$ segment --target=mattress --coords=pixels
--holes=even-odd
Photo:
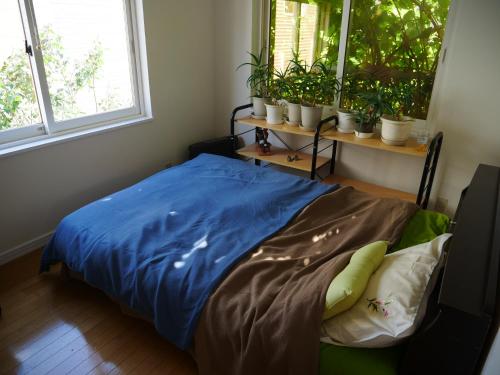
[[[158,332],[181,349],[186,350],[192,345],[193,333],[206,300],[231,268],[235,264],[263,241],[282,229],[308,204],[337,187],[266,169],[256,167],[242,161],[213,155],[203,154],[188,162],[160,172],[128,188],[89,204],[64,218],[43,253],[41,269],[46,271],[51,264],[62,261],[73,271],[81,274],[86,282],[152,320]]]
[[[233,363],[233,369],[248,369],[251,347],[256,360],[252,363],[272,363],[282,373],[300,373],[301,365],[308,364],[308,373],[317,368],[316,334],[310,329],[295,332],[295,343],[307,349],[309,357],[302,351],[303,357],[293,355],[289,328],[300,327],[309,313],[319,328],[328,281],[346,265],[353,250],[364,244],[381,239],[388,240],[396,249],[411,246],[412,241],[424,242],[441,231],[426,211],[417,211],[414,204],[374,198],[349,188],[336,188],[249,165],[240,161],[205,155],[183,165],[160,173],[136,185],[95,202],[64,219],[44,255],[42,270],[61,260],[72,270],[82,275],[85,281],[105,291],[108,295],[154,321],[159,332],[182,349],[190,347],[192,334],[200,316],[203,326],[210,328],[204,338],[226,330],[225,326],[233,320],[221,318],[229,310],[219,299],[216,314],[207,314],[207,305],[215,306],[215,296],[237,270],[246,271],[255,287],[251,290],[235,283],[230,285],[236,321],[236,331],[226,331],[230,342],[225,348],[236,348],[239,354],[229,354],[229,358],[248,358],[240,363]],[[396,369],[402,349],[374,350],[353,349],[321,345],[321,374],[358,373],[363,363],[367,368]],[[281,294],[281,303],[268,320],[264,315],[267,311],[267,301],[278,301],[272,294],[263,295],[263,304],[247,304],[246,300],[257,300],[277,279],[283,279],[273,286],[277,293],[295,294],[296,305],[285,295]],[[288,349],[275,355],[273,348],[280,346],[280,339],[285,333]],[[291,324],[291,314],[282,317],[284,310],[281,306],[294,306],[289,312],[295,314],[295,324]],[[281,333],[273,342],[267,333],[275,330],[281,324]],[[217,369],[230,369],[225,358],[220,358]],[[194,345],[212,349],[221,347],[216,340],[212,345]],[[253,342],[246,342],[250,331],[257,332]],[[260,286],[253,282],[261,277],[261,269],[270,279],[261,278]],[[208,316],[220,320],[208,327]],[[260,348],[265,341],[271,350],[264,351]],[[312,293],[301,296],[305,288],[311,288]],[[245,327],[240,320],[244,317],[250,324]],[[222,279],[222,284],[204,302]],[[266,327],[253,326],[255,320]],[[287,363],[290,371],[283,368],[282,363]],[[213,363],[214,356],[204,355]],[[301,304],[302,313],[294,311]],[[293,369],[292,360],[299,360]]]

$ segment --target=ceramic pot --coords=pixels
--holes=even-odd
[[[356,137],[364,139],[372,138],[374,134],[374,132],[369,132],[371,133],[355,131],[354,132],[356,136]]]
[[[339,109],[338,112],[338,116],[339,122],[337,126],[337,131],[341,132],[342,133],[354,133],[356,124],[355,120],[356,116],[353,112],[345,110]]]
[[[321,120],[322,112],[322,107],[317,107],[303,106],[302,104],[301,109],[302,117],[302,121],[301,126],[307,131],[315,131],[318,125]]]
[[[301,113],[301,106],[300,104],[292,103],[287,103],[288,115],[288,124],[294,126],[298,126],[300,123],[302,118]]]
[[[266,112],[267,112],[266,123],[274,125],[278,125],[283,123],[283,107],[280,105],[265,104]]]
[[[382,128],[381,133],[382,141],[387,144],[403,146],[409,138],[414,120],[413,118],[405,116],[400,119],[402,120],[397,120],[392,117],[388,116],[384,116],[381,118],[382,122]]]
[[[266,109],[265,104],[271,103],[271,98],[252,97],[253,109],[253,115],[257,117],[265,117],[266,115]]]

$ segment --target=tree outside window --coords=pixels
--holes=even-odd
[[[340,52],[345,56],[343,83],[346,88],[345,92],[360,92],[374,90],[382,86],[392,90],[400,90],[411,94],[411,108],[408,109],[411,116],[423,119],[427,116],[434,80],[438,64],[448,12],[451,0],[394,0],[390,1],[372,0],[351,0],[351,4],[346,51],[339,51],[341,31],[343,0],[307,0],[295,1],[271,0],[270,48],[270,63],[277,68],[283,68],[275,61],[278,55],[297,50],[306,61],[322,58],[336,66]],[[306,5],[317,10],[317,16],[312,12],[297,15],[291,27],[283,27],[283,14],[279,11],[285,7],[279,5],[283,2],[296,4],[301,8]],[[314,17],[316,26],[313,33],[302,26],[307,22],[306,17]],[[313,54],[305,56],[301,47],[302,43],[314,43]],[[288,35],[299,35],[293,39],[299,42],[291,45],[278,42],[287,39]],[[342,101],[353,99],[343,95]]]

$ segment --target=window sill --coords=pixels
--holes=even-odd
[[[9,157],[21,153],[30,151],[51,145],[63,143],[87,137],[105,133],[131,126],[147,123],[152,121],[154,117],[146,115],[122,120],[115,123],[90,127],[85,127],[77,130],[73,130],[50,135],[46,135],[22,141],[22,143],[18,142],[11,144],[0,145],[0,158]]]

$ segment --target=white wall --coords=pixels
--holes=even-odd
[[[449,198],[452,206],[456,205],[462,189],[468,184],[479,162],[500,166],[500,122],[499,118],[500,92],[500,23],[498,19],[500,12],[500,0],[481,0],[471,1],[459,0],[457,4],[457,13],[443,72],[436,99],[436,110],[433,122],[437,128],[445,133],[445,142],[442,173],[438,187],[440,196]]]
[[[47,147],[0,159],[0,262],[13,255],[11,250],[53,230],[62,217],[92,200],[127,186],[159,170],[169,162],[183,160],[187,155],[187,144],[212,137],[215,133],[214,118],[214,61],[214,1],[188,0],[180,1],[166,0],[144,0],[144,7],[149,71],[153,112],[155,118],[153,122],[121,129],[107,133]]]
[[[455,0],[453,20],[447,33],[448,54],[438,73],[429,126],[436,131],[442,130],[445,134],[443,152],[434,189],[433,196],[446,199],[449,204],[449,213],[453,212],[458,202],[461,190],[468,184],[478,163],[500,164],[500,125],[496,111],[500,102],[498,92],[500,77],[498,66],[500,59],[500,22],[496,19],[500,13],[500,1],[486,0],[473,1]],[[216,108],[217,130],[221,135],[227,131],[227,119],[232,107],[247,102],[249,93],[245,86],[246,72],[234,72],[235,67],[246,60],[245,51],[251,49],[252,11],[249,0],[216,0],[216,63],[217,67]],[[339,156],[338,173],[370,182],[416,193],[423,166],[423,160],[343,144]]]
[[[216,84],[215,88],[216,108],[215,115],[217,134],[222,135],[227,135],[229,131],[229,122],[232,110],[237,106],[249,103],[250,91],[245,85],[250,69],[246,67],[236,70],[239,65],[248,60],[247,52],[252,50],[252,1],[244,0],[215,0],[215,53],[216,59],[215,80]]]

